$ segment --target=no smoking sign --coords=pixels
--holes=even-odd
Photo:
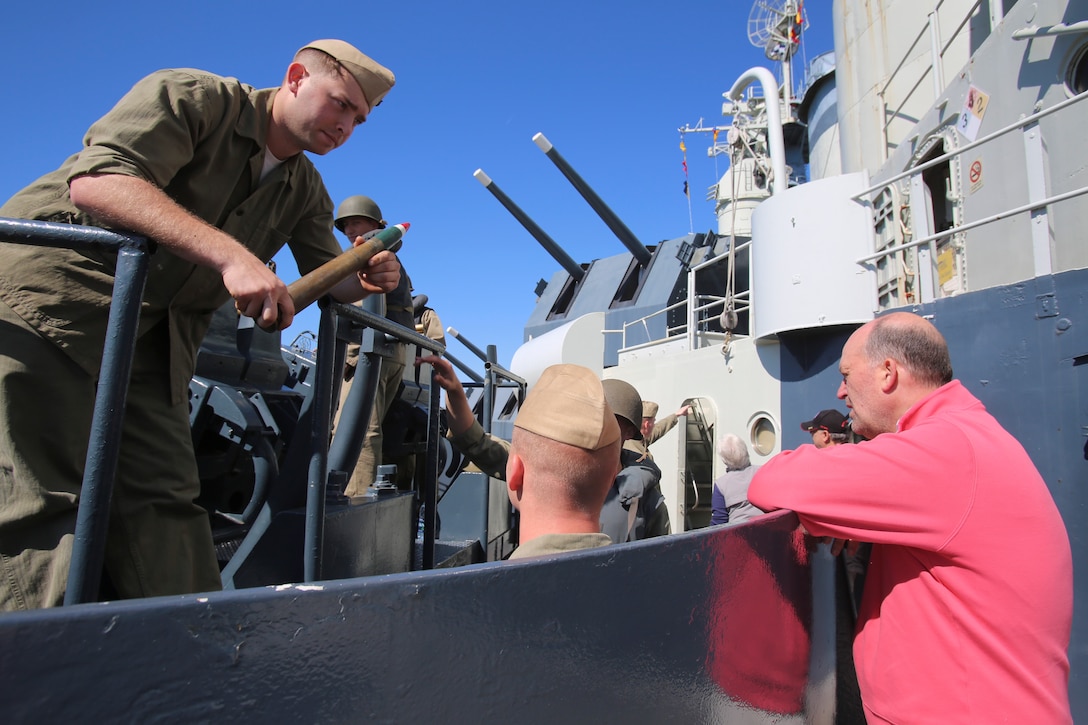
[[[975,159],[969,166],[968,176],[970,185],[969,190],[972,194],[982,186],[983,176],[983,169],[981,159]]]

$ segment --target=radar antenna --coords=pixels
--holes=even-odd
[[[766,57],[773,61],[787,63],[797,47],[800,39],[800,34],[805,25],[802,10],[803,0],[755,0],[748,19],[748,38],[754,46],[764,48]]]

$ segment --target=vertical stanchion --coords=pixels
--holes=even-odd
[[[94,601],[97,597],[104,560],[112,490],[117,470],[122,424],[134,353],[141,302],[148,272],[148,254],[141,240],[140,248],[126,247],[119,248],[114,287],[113,303],[110,308],[84,475],[78,508],[72,556],[64,601],[65,605]]]

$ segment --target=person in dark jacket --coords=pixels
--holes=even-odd
[[[621,453],[621,470],[608,494],[601,516],[601,531],[608,534],[615,544],[668,534],[672,531],[667,507],[660,489],[661,471],[648,455],[625,446]],[[640,395],[632,385],[619,379],[607,379],[602,382],[609,403],[616,415],[624,441],[640,440],[643,405]]]

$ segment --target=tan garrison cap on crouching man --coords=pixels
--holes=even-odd
[[[311,42],[299,50],[315,49],[325,53],[335,59],[343,68],[349,72],[359,85],[372,111],[395,84],[395,78],[392,72],[364,54],[347,42],[335,39],[325,39]]]
[[[596,375],[586,367],[569,364],[558,364],[547,368],[529,393],[514,422],[514,426],[552,440],[587,450],[595,451],[615,442],[621,434],[615,415],[605,399],[603,387]]]

